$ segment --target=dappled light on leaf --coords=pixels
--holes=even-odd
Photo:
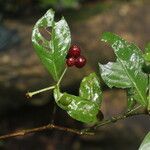
[[[139,149],[140,150],[149,150],[150,148],[150,131],[145,137]]]
[[[64,18],[63,18],[57,22],[54,21],[54,11],[50,9],[46,13],[42,18],[38,20],[33,29],[32,36],[32,42],[36,52],[40,59],[43,64],[48,71],[52,76],[55,81],[58,81],[65,66],[65,58],[67,54],[67,52],[70,46],[71,40],[70,30],[67,23]],[[44,30],[48,32],[47,34],[50,34],[50,37],[43,37],[43,34],[40,33],[41,29],[42,31]],[[48,30],[51,29],[51,31]]]
[[[95,73],[91,73],[91,74],[83,79],[80,86],[80,94],[79,96],[75,96],[67,93],[61,93],[58,87],[54,89],[54,97],[56,102],[59,107],[63,109],[73,118],[79,121],[86,123],[95,123],[100,119],[97,119],[98,114],[100,110],[100,105],[102,101],[102,94],[100,86],[99,80]]]
[[[142,72],[142,67],[144,60],[142,55],[142,51],[135,45],[133,43],[129,43],[120,37],[112,33],[107,32],[105,33],[104,33],[102,37],[102,41],[104,41],[111,45],[117,58],[116,62],[114,63],[109,63],[105,65],[99,65],[103,80],[104,80],[109,87],[113,87],[126,88],[133,88],[138,96],[138,100],[137,98],[136,101],[144,106],[148,105],[147,104],[147,88],[148,80],[147,75]]]

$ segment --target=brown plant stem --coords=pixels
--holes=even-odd
[[[55,129],[68,132],[80,135],[84,134],[82,133],[83,132],[75,129],[74,129],[63,127],[52,124],[49,124],[47,125],[35,128],[28,129],[17,131],[13,133],[0,136],[0,140],[1,140],[13,137],[19,136],[23,136],[28,134],[42,131],[51,129]],[[89,132],[87,133],[85,134],[87,135],[93,135],[94,133]]]
[[[134,112],[134,110],[132,114],[132,111],[130,111],[124,114],[118,115],[102,121],[91,127],[87,129],[83,130],[84,131],[89,132],[90,131],[94,131],[100,127],[111,123],[114,123],[120,120],[125,120],[123,119],[129,118],[135,116],[144,115],[148,115],[148,111],[144,109],[145,110],[143,110],[139,112]]]
[[[32,133],[34,133],[42,131],[51,129],[55,129],[67,132],[73,133],[79,135],[84,135],[89,136],[94,135],[97,131],[95,130],[100,127],[108,124],[117,122],[117,121],[125,119],[133,116],[144,115],[148,115],[148,111],[147,110],[143,110],[139,112],[134,112],[132,111],[128,112],[125,114],[112,117],[109,119],[107,119],[91,127],[86,129],[80,130],[69,128],[59,126],[52,124],[50,124],[43,126],[35,128],[28,129],[17,131],[13,133],[0,136],[0,140],[3,140],[9,138],[18,136],[22,136]]]

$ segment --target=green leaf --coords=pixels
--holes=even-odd
[[[100,70],[101,74],[101,76],[104,81],[110,88],[114,87],[121,88],[130,88],[128,89],[127,90],[127,94],[128,100],[127,102],[128,110],[132,109],[135,105],[136,104],[136,100],[140,99],[136,93],[136,90],[135,89],[131,89],[132,85],[129,79],[126,75],[126,73],[123,69],[121,65],[117,62],[110,62],[108,63],[104,65],[103,65],[99,63]]]
[[[59,107],[63,109],[73,118],[79,121],[86,123],[94,123],[98,121],[100,119],[97,119],[98,115],[102,96],[101,97],[102,92],[101,92],[98,79],[95,73],[93,73],[86,77],[84,78],[81,84],[81,86],[80,90],[82,90],[81,94],[80,95],[82,96],[76,96],[66,93],[61,93],[58,86],[54,90],[54,97],[56,102]],[[86,81],[88,80],[91,82],[93,82],[93,84],[90,84]],[[87,87],[90,89],[85,89]],[[88,90],[91,90],[91,92],[89,91],[88,93]],[[87,95],[87,96],[85,95],[86,93]],[[83,91],[84,89],[84,93]],[[99,92],[101,93],[98,93]]]
[[[119,77],[118,76],[120,69],[116,69],[118,71],[114,71],[114,67],[116,64],[106,64],[108,65],[107,68],[108,68],[109,65],[111,66],[109,71],[106,69],[103,68],[107,66],[104,66],[104,67],[100,65],[103,76],[104,81],[108,80],[106,83],[107,84],[113,86],[114,86],[114,82],[112,85],[113,80],[112,82],[113,78],[115,83],[117,77],[118,82],[122,82],[123,84],[118,86],[118,84],[116,83],[117,87],[125,88],[130,87],[134,89],[138,95],[139,99],[137,101],[144,106],[148,105],[147,104],[147,95],[146,97],[148,79],[147,78],[146,74],[143,73],[141,69],[144,61],[142,54],[142,53],[139,48],[132,43],[128,43],[128,42],[124,40],[120,37],[114,34],[108,32],[104,33],[102,37],[102,41],[109,43],[114,50],[115,54],[117,58],[117,63],[118,68],[120,67],[121,69],[121,76],[124,75],[126,80],[125,83],[122,79],[124,78],[118,80]],[[108,79],[108,73],[110,77],[109,77],[111,80]],[[126,83],[126,81],[127,81],[130,83]],[[110,70],[113,70],[112,73]],[[119,67],[118,64],[120,65]],[[104,75],[106,74],[107,76]],[[113,69],[112,68],[113,65]]]
[[[99,111],[99,106],[95,103],[93,103],[93,102],[80,97],[65,93],[60,93],[60,91],[56,88],[54,91],[54,97],[56,102],[59,107],[63,109],[73,118],[79,121],[86,123],[96,122],[97,120],[97,115]]]
[[[46,12],[46,13],[42,18],[38,20],[33,29],[32,36],[32,42],[36,52],[40,59],[43,64],[48,71],[52,76],[55,81],[58,81],[64,69],[65,63],[65,58],[67,54],[67,52],[70,46],[71,40],[70,31],[67,23],[64,18],[57,22],[54,21],[54,11],[51,9]],[[50,35],[51,37],[51,39],[49,40],[45,39],[40,32],[39,28],[48,29],[46,28],[51,27],[52,30]]]
[[[54,98],[58,106],[64,110],[68,111],[66,110],[68,110],[68,106],[71,102],[71,100],[69,96],[68,98],[66,91],[65,93],[61,93],[59,87],[56,87],[54,90]]]
[[[140,150],[149,150],[150,148],[150,131],[145,137],[139,149]]]
[[[100,73],[101,71],[101,76],[104,81],[110,88],[114,87],[121,88],[128,88],[132,86],[130,81],[128,77],[127,75],[126,77],[126,73],[125,71],[122,67],[118,62],[110,62],[108,63],[104,65],[103,65],[99,63]]]
[[[85,99],[77,96],[72,95],[65,93],[64,93],[60,100],[61,102],[67,100],[65,101],[69,102],[68,104],[67,113],[73,118],[79,121],[86,123],[93,123],[97,121],[97,117],[96,117],[99,111],[99,106],[91,101]]]
[[[80,85],[79,93],[80,97],[81,97],[96,103],[99,105],[101,104],[102,100],[102,92],[100,86],[100,82],[96,74],[95,73],[91,73],[91,74],[83,79]]]

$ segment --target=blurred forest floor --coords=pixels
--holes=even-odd
[[[48,92],[36,96],[31,99],[26,99],[24,94],[28,91],[32,91],[49,86],[53,83],[50,77],[41,64],[33,49],[31,41],[31,36],[33,25],[41,15],[34,14],[26,17],[11,18],[7,18],[3,21],[5,26],[10,29],[16,29],[21,39],[20,43],[6,50],[0,51],[0,114],[1,118],[0,123],[0,133],[4,134],[15,130],[34,127],[49,123],[51,119],[53,103],[52,95]],[[64,78],[63,85],[64,90],[74,94],[78,94],[78,89],[81,79],[93,71],[99,72],[97,62],[105,63],[116,59],[112,50],[100,41],[100,37],[103,32],[108,31],[118,34],[129,41],[134,42],[143,50],[145,44],[150,41],[150,0],[137,0],[130,2],[109,2],[101,4],[98,3],[85,5],[82,9],[75,11],[64,12],[64,16],[68,20],[72,35],[72,42],[80,45],[84,54],[88,60],[88,64],[82,69],[71,68],[69,70]],[[0,149],[5,150],[32,150],[65,150],[69,148],[74,150],[78,149],[87,150],[136,150],[145,134],[150,130],[150,119],[146,117],[142,116],[125,120],[100,129],[100,134],[93,137],[81,137],[67,133],[52,130],[40,133],[28,135],[24,137],[18,137],[0,142]],[[102,87],[104,91],[104,100],[102,110],[107,118],[108,117],[114,114],[121,113],[125,109],[126,103],[126,95],[125,91],[116,89],[109,90],[103,83]],[[69,118],[65,112],[59,109],[58,108],[55,120],[56,124],[73,127],[80,128],[81,124]],[[83,128],[86,125],[82,125]]]

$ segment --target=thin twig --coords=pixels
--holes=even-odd
[[[66,67],[63,72],[60,78],[57,83],[57,86],[59,86],[67,70],[67,67]]]
[[[82,131],[74,129],[63,127],[52,124],[49,124],[47,125],[35,128],[27,129],[18,131],[13,133],[0,136],[0,140],[1,140],[13,137],[19,136],[23,136],[28,134],[42,131],[51,129],[55,129],[68,132],[80,135],[84,134],[83,133]],[[86,132],[86,133],[84,132],[85,135],[92,135],[95,133],[90,132]]]
[[[43,126],[35,128],[28,129],[19,131],[9,134],[0,136],[0,140],[1,140],[13,137],[19,136],[23,136],[31,133],[38,132],[51,129],[55,129],[67,132],[73,133],[79,135],[93,135],[97,132],[96,129],[102,126],[112,123],[117,122],[117,121],[125,119],[129,117],[140,115],[148,115],[148,112],[145,110],[139,112],[129,113],[129,112],[125,114],[112,117],[112,118],[104,120],[105,121],[100,122],[94,126],[91,127],[86,129],[80,130],[69,128],[59,126],[52,124],[50,124]]]
[[[142,109],[142,105],[138,105],[138,106],[132,109],[125,114],[131,114],[131,113],[136,111],[140,109],[141,107]]]
[[[41,93],[45,91],[51,90],[55,88],[55,86],[51,86],[37,91],[31,92],[26,93],[26,97],[29,98],[30,98],[34,95]]]
[[[81,130],[84,132],[85,130],[87,132],[92,131],[96,131],[97,128],[98,130],[98,128],[111,123],[114,123],[120,120],[124,120],[125,119],[133,116],[144,115],[148,115],[148,114],[147,110],[145,110],[138,112],[134,112],[131,110],[131,111],[124,114],[119,115],[112,117],[108,119],[106,119],[89,128]],[[137,110],[136,108],[135,110]],[[132,113],[130,112],[132,111]]]
[[[58,84],[45,88],[37,91],[31,92],[27,92],[26,95],[27,98],[30,98],[35,95],[46,91],[54,89],[54,88],[57,86],[55,85],[59,86],[61,81],[67,70],[67,68],[65,68],[65,69],[57,83]]]
[[[110,123],[114,123],[120,120],[123,120],[129,117],[141,115],[146,113],[144,112],[139,112],[137,113],[127,114],[121,115],[114,117],[110,118],[112,119],[104,120],[106,121],[99,123],[101,124],[97,124],[94,128],[94,129],[98,129],[97,128]]]
[[[26,95],[27,98],[30,98],[35,95],[46,91],[54,89],[55,87],[60,85],[60,83],[62,80],[62,79],[64,76],[67,70],[67,67],[66,67],[60,78],[57,83],[57,84],[46,88],[42,89],[32,92],[27,92]]]

